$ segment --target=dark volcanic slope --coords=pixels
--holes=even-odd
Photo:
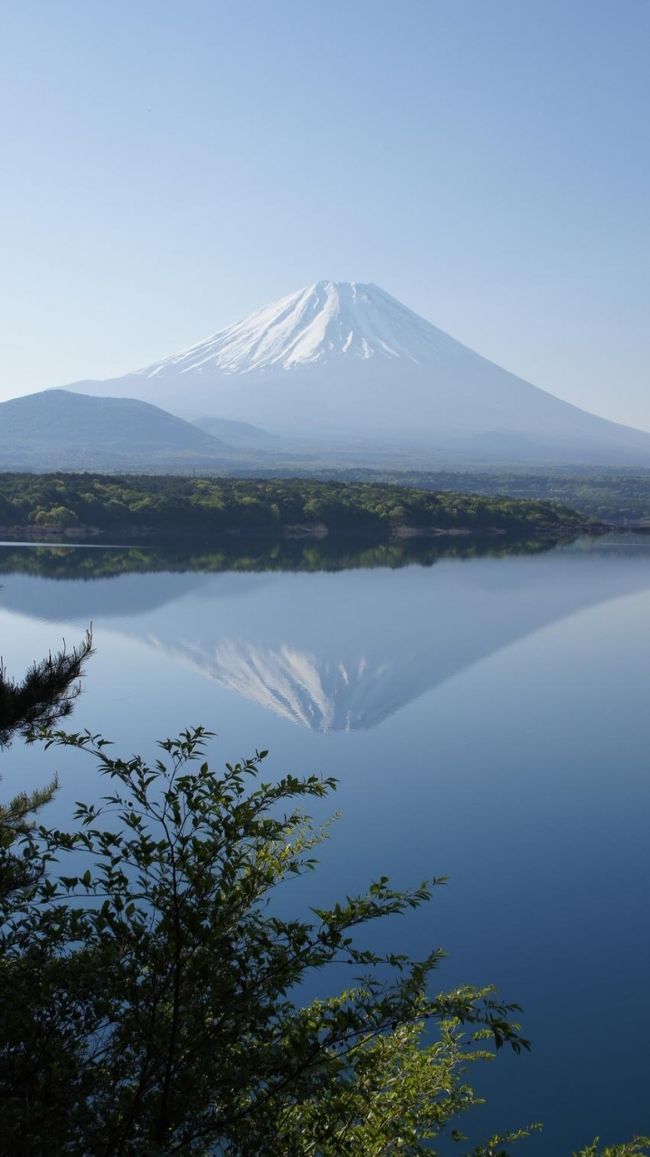
[[[147,466],[218,465],[219,461],[231,458],[234,452],[223,442],[185,421],[141,400],[107,397],[92,397],[63,390],[50,390],[0,403],[0,470],[86,469],[91,468],[123,469]]]

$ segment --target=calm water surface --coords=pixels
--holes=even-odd
[[[147,551],[127,555],[143,572],[100,577],[124,567],[124,551],[0,547],[0,649],[11,673],[65,640],[73,642],[92,619],[97,648],[75,716],[75,727],[104,731],[124,754],[153,751],[152,740],[199,721],[217,732],[212,757],[225,761],[269,747],[269,773],[323,771],[340,779],[338,794],[319,814],[343,813],[320,852],[321,870],[287,889],[284,901],[291,910],[332,900],[385,873],[403,887],[434,874],[451,877],[428,908],[376,931],[377,943],[418,954],[440,944],[450,953],[436,977],[441,989],[462,982],[491,983],[525,1008],[524,1027],[535,1048],[529,1057],[501,1057],[477,1082],[490,1100],[474,1119],[478,1135],[543,1119],[544,1138],[522,1144],[522,1154],[567,1154],[599,1133],[604,1143],[650,1129],[647,1043],[650,1036],[648,882],[650,659],[650,538],[589,539],[537,554],[441,559],[433,565],[312,572],[169,570],[158,552],[147,574]],[[3,759],[3,793],[43,780],[57,759],[63,783],[50,817],[65,822],[73,801],[100,793],[92,768],[76,754],[14,750]]]

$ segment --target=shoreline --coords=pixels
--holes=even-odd
[[[574,525],[527,527],[482,527],[392,526],[383,533],[375,529],[346,527],[333,528],[322,523],[310,524],[285,524],[274,529],[249,527],[191,529],[175,526],[161,528],[148,525],[111,527],[105,530],[96,526],[0,526],[0,545],[44,545],[114,547],[170,541],[212,541],[216,544],[237,539],[268,542],[293,540],[320,541],[325,539],[347,542],[353,540],[371,543],[385,543],[416,539],[453,538],[473,538],[561,540],[572,539],[584,534],[598,536],[614,531],[628,532],[637,531],[635,527],[618,527],[609,524],[581,522]]]

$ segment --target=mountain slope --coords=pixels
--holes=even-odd
[[[613,423],[588,413],[512,375],[441,331],[374,285],[322,281],[270,305],[187,350],[134,373],[102,383],[80,382],[70,388],[87,392],[139,397],[177,411],[254,422],[274,433],[344,443],[364,441],[367,445],[424,447],[463,459],[533,462],[650,463],[650,434]]]
[[[218,369],[229,374],[280,369],[289,370],[316,364],[335,364],[340,361],[399,360],[422,365],[436,360],[446,353],[453,356],[459,344],[375,285],[322,281],[269,305],[191,348],[139,373],[147,377]]]
[[[91,397],[63,390],[50,390],[0,403],[0,469],[117,469],[140,468],[146,465],[162,464],[179,466],[186,461],[191,465],[201,462],[214,464],[233,455],[228,446],[189,423],[143,401],[108,397]]]
[[[254,448],[257,447],[273,449],[278,441],[277,436],[246,422],[206,416],[191,419],[193,425],[217,438],[224,440],[228,445]]]

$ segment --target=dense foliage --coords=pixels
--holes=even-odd
[[[530,501],[558,502],[570,506],[588,517],[623,526],[645,524],[650,526],[650,471],[646,469],[600,470],[589,468],[551,471],[542,469],[477,471],[468,469],[426,470],[415,469],[383,470],[351,467],[344,469],[317,469],[311,476],[329,480],[344,480],[358,482],[379,482],[466,494],[504,496]]]
[[[21,681],[17,681],[7,673],[4,663],[0,658],[0,747],[9,745],[17,733],[28,737],[36,727],[50,727],[57,721],[69,715],[80,690],[79,680],[86,660],[92,649],[92,637],[89,631],[80,646],[68,649],[64,646],[59,652],[51,653],[43,660],[33,663]]]
[[[0,1149],[9,1153],[147,1154],[160,1153],[305,1154],[418,1153],[477,1099],[463,1076],[469,1064],[487,1057],[485,1038],[520,1049],[524,1043],[510,1020],[511,1011],[488,992],[465,988],[430,998],[425,985],[440,953],[416,963],[396,954],[381,956],[358,945],[357,928],[426,901],[432,881],[407,892],[394,891],[383,877],[365,894],[314,912],[310,919],[282,918],[267,901],[276,885],[313,867],[311,850],[318,837],[294,801],[324,796],[335,784],[317,777],[257,783],[263,752],[216,775],[202,758],[204,731],[197,729],[161,745],[166,756],[150,768],[141,758],[113,759],[97,736],[59,734],[55,741],[91,751],[111,785],[102,805],[79,805],[76,830],[69,834],[43,827],[23,835],[22,848],[36,883],[0,907],[0,1091]],[[340,995],[297,1003],[298,986],[310,972],[333,968],[350,979]],[[426,1047],[419,1038],[426,1022],[439,1024],[437,1040]],[[468,1053],[460,1025],[474,1026],[480,1035]]]
[[[518,534],[571,532],[586,521],[571,510],[552,503],[468,495],[380,483],[278,479],[267,480],[196,478],[169,476],[109,476],[90,474],[31,475],[7,474],[0,476],[0,524],[6,531],[17,527],[52,528],[96,528],[103,531],[134,532],[142,531],[211,533],[241,531],[279,535],[285,528],[322,526],[333,532],[351,532],[384,535],[397,532],[402,528],[490,530]]]
[[[52,792],[25,796],[18,824],[6,806],[0,814],[0,1149],[14,1157],[77,1155],[229,1154],[233,1157],[380,1157],[389,1154],[434,1156],[443,1137],[461,1140],[467,1112],[480,1101],[467,1079],[473,1067],[506,1043],[516,1051],[527,1045],[511,1018],[517,1006],[500,1003],[490,990],[466,987],[431,996],[428,981],[441,955],[437,950],[418,963],[396,953],[378,954],[359,943],[359,929],[428,901],[435,879],[408,891],[395,891],[382,876],[364,894],[287,919],[272,900],[278,884],[314,869],[313,848],[321,837],[299,805],[328,795],[335,781],[313,776],[260,780],[265,751],[216,773],[202,756],[207,733],[200,727],[160,744],[162,755],[151,767],[140,757],[112,758],[100,736],[51,731],[52,720],[70,710],[91,642],[89,636],[80,647],[34,665],[22,683],[6,679],[5,740],[41,724],[44,741],[90,753],[109,785],[100,804],[79,804],[72,832],[34,824],[32,813]],[[650,1141],[641,1139],[600,1150],[595,1142],[576,1157],[646,1157]],[[345,981],[339,994],[305,1000],[303,982],[324,970]],[[523,1129],[474,1147],[466,1157],[508,1157],[510,1142],[528,1135]]]
[[[7,673],[4,663],[0,658],[0,748],[8,748],[16,737],[30,738],[35,728],[47,728],[70,714],[79,692],[85,662],[92,650],[92,637],[89,631],[80,645],[71,649],[65,648],[31,665],[22,680],[18,681]],[[33,813],[50,800],[56,788],[56,778],[48,784],[32,792],[22,792],[5,802],[0,802],[0,899],[6,900],[32,878],[36,866],[33,860],[26,862],[15,854],[15,841],[21,835],[29,831]]]

